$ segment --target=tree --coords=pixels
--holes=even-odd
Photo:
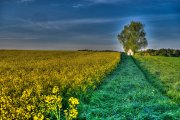
[[[125,25],[124,28],[120,34],[117,35],[118,39],[123,46],[123,47],[126,53],[130,48],[133,52],[135,52],[146,47],[147,47],[148,43],[146,38],[145,37],[146,34],[144,30],[144,25],[140,22],[136,22],[132,21],[129,25]]]

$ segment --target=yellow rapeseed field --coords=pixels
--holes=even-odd
[[[13,119],[32,119],[36,120],[51,119],[61,119],[62,117],[70,120],[77,117],[78,113],[77,106],[79,104],[79,100],[76,97],[83,94],[87,94],[89,90],[94,90],[101,82],[103,77],[104,77],[114,69],[120,60],[120,53],[116,52],[102,52],[72,51],[16,51],[18,50],[11,51],[5,50],[1,50],[0,53],[0,98],[0,111],[1,115],[0,119],[4,120]]]

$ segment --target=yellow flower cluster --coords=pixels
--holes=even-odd
[[[56,85],[52,90],[53,95],[44,96],[45,105],[46,109],[46,113],[50,114],[55,116],[57,120],[60,120],[61,116],[60,114],[62,106],[62,98],[63,97],[59,96],[58,91],[59,93],[59,89]]]
[[[53,94],[57,94],[55,93],[59,92],[59,90],[58,86],[55,86],[52,91]]]
[[[3,120],[10,119],[42,119],[46,118],[50,116],[49,114],[53,114],[57,119],[60,118],[60,115],[56,116],[64,109],[62,103],[64,95],[68,98],[71,96],[77,96],[80,94],[86,94],[88,89],[95,89],[98,84],[101,83],[103,77],[114,69],[120,60],[120,54],[117,52],[92,52],[80,51],[76,52],[62,51],[16,51],[0,50],[0,98],[1,96],[0,103],[0,112]],[[78,110],[69,108],[67,112],[73,113],[73,116],[77,116]],[[73,102],[68,104],[74,104]]]
[[[71,97],[71,99],[70,97],[68,101],[69,105],[69,108],[66,110],[64,110],[64,115],[65,113],[66,120],[72,120],[73,118],[77,118],[78,113],[77,106],[79,103],[78,99],[76,98]]]
[[[19,100],[20,101],[12,101],[10,97],[8,96],[3,96],[3,94],[1,94],[0,101],[1,106],[0,111],[3,114],[0,116],[2,120],[7,119],[24,119],[43,120],[46,116],[46,119],[49,117],[44,115],[51,115],[49,116],[54,117],[58,120],[62,119],[61,118],[61,114],[62,102],[62,98],[58,93],[58,88],[59,87],[55,86],[52,91],[52,95],[46,95],[48,96],[42,95],[39,99],[33,96],[32,95],[32,90],[27,89],[24,91],[23,91],[22,95]],[[65,110],[64,109],[65,117],[67,113],[69,115],[67,119],[77,118],[78,112],[77,108],[76,108],[79,103],[78,99],[76,98],[71,97],[69,100],[69,104],[70,108],[69,111]],[[56,92],[53,91],[56,90]],[[40,102],[37,101],[40,100]]]
[[[36,116],[37,116],[43,120],[44,118],[43,111],[44,113],[43,109],[39,108],[43,105],[43,101],[38,105],[37,106],[38,101],[38,99],[37,97],[32,95],[32,90],[30,89],[26,89],[19,98],[20,99],[13,98],[2,93],[0,94],[1,96],[0,102],[1,106],[0,113],[2,113],[1,118],[2,120],[9,119],[32,119],[33,117],[36,118]]]
[[[39,113],[33,117],[33,120],[44,120],[44,115],[40,113]]]

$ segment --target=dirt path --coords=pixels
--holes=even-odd
[[[88,104],[82,104],[81,107],[80,115],[80,119],[95,120],[93,119],[112,120],[116,120],[114,119],[121,120],[138,120],[136,119],[143,120],[141,119],[150,120],[160,120],[164,119],[169,120],[179,120],[180,118],[180,108],[168,98],[160,93],[158,90],[151,85],[145,77],[141,70],[137,67],[132,58],[125,55],[123,55],[122,58],[121,63],[113,73],[106,78],[104,83],[93,93]]]

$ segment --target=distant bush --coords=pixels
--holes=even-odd
[[[145,51],[140,51],[136,54],[143,56],[148,56],[146,55],[153,56],[160,56],[175,57],[180,57],[180,50],[172,49],[167,49],[161,48],[163,49],[156,50],[152,49],[148,49]]]

